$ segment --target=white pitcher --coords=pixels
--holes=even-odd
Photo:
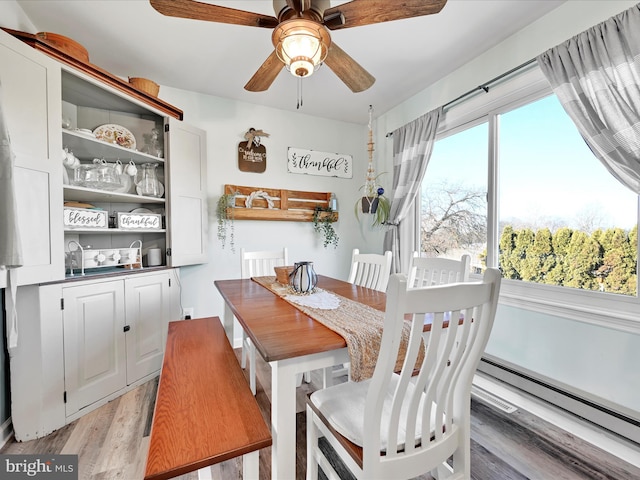
[[[300,293],[308,293],[312,292],[317,284],[317,275],[313,267],[313,262],[306,261],[302,262],[298,262],[294,264],[294,269],[289,278],[289,282],[294,291]]]

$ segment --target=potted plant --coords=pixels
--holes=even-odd
[[[323,235],[323,246],[326,248],[330,243],[336,248],[338,244],[339,238],[334,229],[333,224],[336,220],[333,209],[329,207],[319,207],[319,206],[314,209],[313,224],[314,231]]]
[[[360,220],[359,216],[360,212],[373,215],[373,219],[372,226],[376,227],[384,225],[389,219],[391,204],[390,200],[384,195],[384,188],[372,182],[366,184],[361,187],[364,191],[364,195],[356,202],[355,209],[356,217]]]
[[[221,241],[223,250],[225,246],[227,237],[227,228],[229,225],[231,229],[230,236],[230,247],[232,252],[235,253],[234,230],[234,215],[233,215],[236,199],[238,192],[230,194],[223,194],[219,199],[217,205],[217,219],[218,223],[217,238]]]

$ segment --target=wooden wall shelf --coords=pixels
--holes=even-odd
[[[227,184],[224,188],[224,194],[238,193],[235,203],[236,207],[228,210],[228,216],[238,220],[302,221],[312,222],[316,207],[328,208],[331,192],[312,192],[232,185]],[[245,201],[254,191],[264,191],[273,202],[273,208],[268,208],[268,203],[265,199],[257,198],[253,200],[251,208],[245,208]],[[321,219],[330,216],[334,222],[338,220],[338,212],[322,212]]]

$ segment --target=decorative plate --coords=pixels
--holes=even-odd
[[[131,149],[136,149],[136,141],[134,135],[129,130],[122,126],[114,124],[106,124],[96,128],[93,132],[97,139],[126,148]]]

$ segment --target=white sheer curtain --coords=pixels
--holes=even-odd
[[[412,251],[415,249],[414,241],[415,235],[400,235],[407,230],[400,228],[410,212],[412,204],[418,192],[428,163],[432,152],[438,125],[444,110],[440,107],[393,131],[393,172],[392,201],[389,221],[385,224],[389,226],[384,239],[384,251],[391,250],[393,255],[392,273],[397,273],[405,269]],[[413,216],[408,220],[413,221]]]
[[[547,51],[537,58],[538,63],[564,108],[595,155],[617,179],[636,193],[640,195],[640,3]]]

